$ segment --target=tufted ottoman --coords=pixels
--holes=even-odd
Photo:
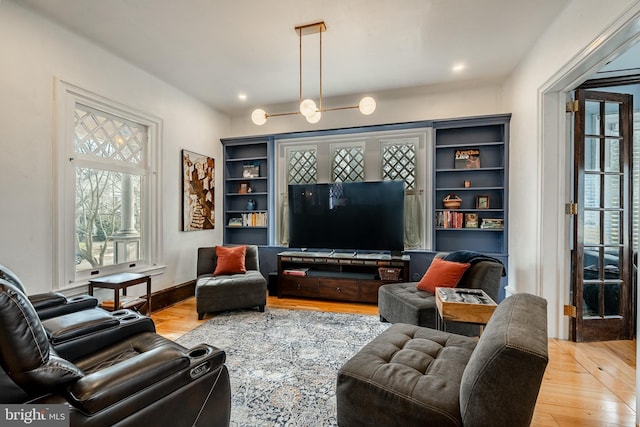
[[[516,294],[499,303],[479,340],[465,336],[407,324],[395,324],[366,345],[339,369],[336,390],[338,424],[342,427],[367,426],[398,426],[479,427],[483,426],[500,427],[528,426],[531,421],[542,379],[548,360],[547,323],[546,299],[529,294]]]
[[[400,425],[404,426],[421,425],[428,419],[435,425],[460,426],[459,392],[462,375],[476,343],[476,339],[407,324],[395,324],[368,344],[342,367],[338,375],[338,425],[353,426],[377,425],[382,426]]]

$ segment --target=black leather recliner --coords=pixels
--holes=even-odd
[[[57,292],[49,292],[27,296],[38,314],[41,320],[45,320],[50,318],[97,307],[98,301],[95,297],[88,295],[81,295],[67,298],[65,295]],[[27,295],[25,287],[14,272],[0,264],[0,279],[4,279],[18,288],[23,294]]]
[[[0,279],[0,328],[3,332],[0,336],[0,364],[14,383],[24,391],[25,397],[21,403],[40,404],[68,403],[70,410],[70,426],[135,426],[150,422],[155,426],[190,426],[195,425],[228,426],[230,415],[230,386],[224,351],[205,344],[187,349],[152,332],[137,333],[71,361],[58,354],[29,299],[18,289],[6,280]],[[5,393],[0,398],[5,403]]]

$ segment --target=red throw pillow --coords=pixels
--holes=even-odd
[[[461,263],[448,261],[438,257],[435,257],[428,269],[416,287],[420,290],[427,291],[435,294],[435,287],[456,287],[466,270],[470,267],[470,263]]]
[[[246,249],[246,245],[241,246],[231,247],[216,246],[217,263],[213,276],[246,273],[245,261]]]

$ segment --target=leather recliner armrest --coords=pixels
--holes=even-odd
[[[63,294],[55,292],[51,292],[45,293],[36,294],[28,296],[29,300],[36,310],[37,311],[44,308],[52,307],[61,305],[67,303],[67,298]]]
[[[189,367],[190,361],[188,356],[178,349],[170,346],[162,346],[138,355],[117,364],[88,375],[82,378],[68,388],[69,399],[72,404],[86,413],[91,415],[136,393],[180,371]]]

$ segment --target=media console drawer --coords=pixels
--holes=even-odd
[[[288,275],[280,275],[278,290],[279,296],[284,295],[293,295],[305,297],[319,297],[318,284],[318,279],[309,277],[300,277]]]
[[[359,280],[319,278],[319,296],[322,298],[342,300],[357,301],[359,300]]]
[[[378,281],[360,281],[360,301],[365,302],[377,303],[378,299],[378,291],[379,287],[386,283]]]

